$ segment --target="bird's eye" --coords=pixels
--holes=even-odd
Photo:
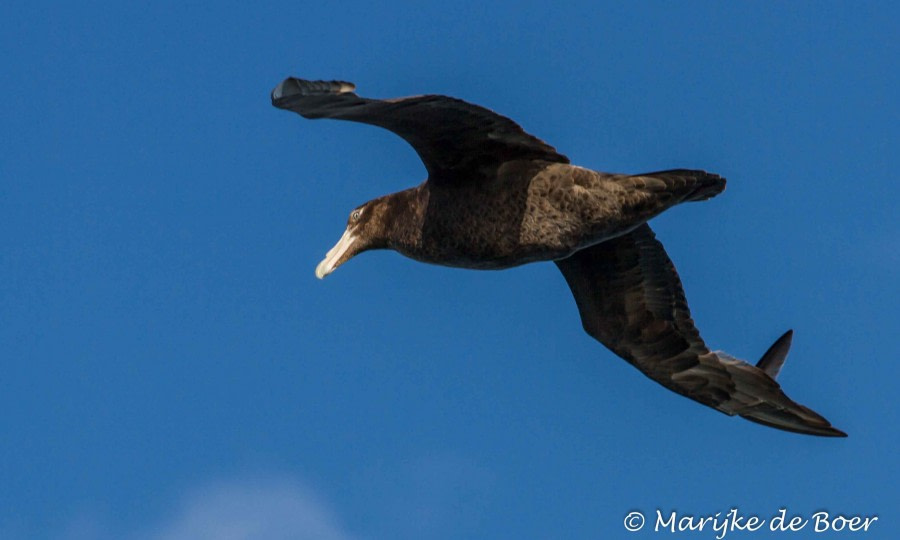
[[[350,219],[355,222],[359,220],[361,212],[360,210],[354,210],[351,214]]]

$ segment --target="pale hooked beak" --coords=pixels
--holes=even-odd
[[[324,258],[317,266],[315,272],[317,278],[322,279],[333,271],[344,262],[344,256],[357,239],[357,236],[353,235],[348,228],[334,247],[329,250]]]

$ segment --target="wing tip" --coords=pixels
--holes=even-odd
[[[273,105],[278,106],[283,103],[299,96],[330,95],[349,93],[355,92],[356,87],[352,82],[334,80],[330,81],[313,81],[295,78],[296,77],[288,77],[278,84],[271,92],[271,97]]]
[[[817,421],[813,422],[795,415],[789,415],[785,414],[774,416],[767,414],[759,414],[755,412],[739,415],[749,421],[769,427],[781,430],[800,434],[826,437],[843,438],[849,437],[847,433],[833,426],[826,420],[818,414],[812,413],[817,417]]]
[[[791,328],[776,340],[763,355],[756,365],[756,367],[762,370],[773,379],[776,379],[786,360],[792,342],[793,330]]]

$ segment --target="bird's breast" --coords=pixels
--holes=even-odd
[[[394,248],[402,253],[420,261],[449,266],[480,269],[501,269],[536,261],[557,259],[568,255],[574,250],[579,220],[559,207],[566,195],[533,186],[534,175],[500,179],[495,182],[431,189],[422,218],[421,233],[414,245]]]

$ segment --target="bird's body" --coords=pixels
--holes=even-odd
[[[357,254],[370,249],[391,249],[421,262],[473,269],[501,269],[538,261],[555,261],[572,291],[586,332],[662,386],[725,413],[787,431],[826,436],[846,436],[820,415],[788,398],[775,380],[790,347],[791,332],[782,335],[755,366],[707,347],[693,323],[676,269],[646,221],[676,204],[709,199],[724,190],[725,178],[702,171],[679,169],[634,175],[603,173],[571,165],[566,157],[507,118],[481,107],[451,97],[432,95],[386,100],[362,98],[353,93],[354,84],[337,81],[308,81],[288,77],[272,93],[273,104],[311,118],[335,118],[372,124],[391,130],[409,142],[421,157],[430,176],[420,185],[367,202],[351,212],[344,234],[315,270],[318,277],[323,277]]]
[[[707,198],[721,191],[726,183],[721,177],[697,171],[667,171],[637,175],[607,174],[567,164],[534,160],[517,160],[504,163],[492,176],[474,181],[446,184],[426,182],[416,187],[384,197],[384,202],[408,210],[398,214],[403,222],[396,228],[405,234],[393,234],[388,247],[419,261],[448,266],[476,269],[503,269],[531,262],[562,259],[577,251],[623,234],[670,207],[683,201]]]

